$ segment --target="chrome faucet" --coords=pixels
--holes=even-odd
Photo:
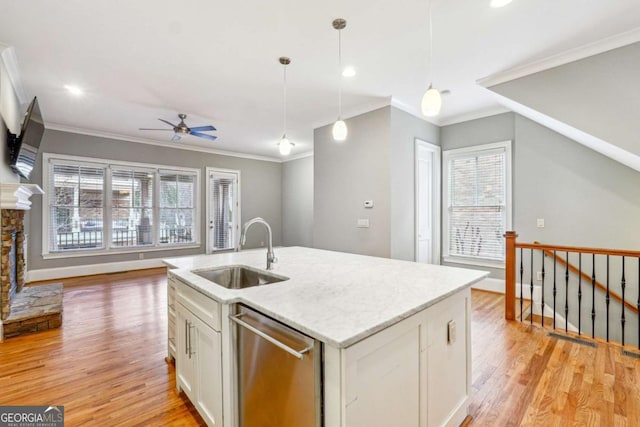
[[[248,228],[255,223],[259,223],[263,225],[266,229],[268,237],[267,260],[267,270],[273,269],[272,264],[278,262],[273,251],[272,240],[272,233],[271,228],[267,222],[261,217],[256,217],[246,222],[243,227],[240,239],[241,241],[241,245],[245,245],[246,241],[246,236]]]

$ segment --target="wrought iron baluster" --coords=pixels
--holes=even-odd
[[[579,257],[579,264],[578,269],[579,267],[578,278],[578,334],[580,337],[581,333],[581,309],[582,293],[581,284],[582,274],[582,270],[581,257],[582,253],[578,253]]]
[[[622,256],[622,268],[621,289],[622,293],[621,322],[621,334],[622,332],[621,340],[623,347],[625,344],[625,301],[626,303],[625,294],[626,281],[625,278],[625,256]]]
[[[569,277],[569,253],[567,250],[566,255],[566,261],[565,266],[566,264],[565,275],[565,305],[564,309],[565,315],[565,332],[568,332],[568,313],[569,309],[568,304],[568,297],[569,291],[568,293]]]
[[[553,282],[553,329],[557,328],[556,327],[556,296],[557,292],[556,279],[556,264],[557,260],[556,251],[555,249],[553,252],[553,273],[554,277]]]
[[[544,326],[544,292],[545,270],[545,253],[543,249],[541,252],[542,266],[541,279],[542,277],[541,290],[541,325]]]
[[[609,276],[609,255],[607,255],[606,258],[606,339],[608,343],[609,341],[609,314],[610,294],[610,288],[609,283],[610,285]]]
[[[534,302],[533,291],[534,287],[533,280],[533,272],[534,268],[533,261],[533,249],[530,249],[530,297],[531,301],[530,308],[530,324],[533,324],[533,306]]]
[[[523,262],[523,248],[520,248],[520,301],[520,312],[521,312],[520,317],[521,323],[523,320],[523,275],[524,271]]]
[[[595,267],[595,254],[592,254],[592,308],[591,312],[592,326],[592,339],[595,338],[595,319],[596,315],[595,308],[595,286],[596,282]]]

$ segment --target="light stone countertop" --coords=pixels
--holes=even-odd
[[[282,282],[236,290],[224,288],[193,273],[192,270],[218,267],[228,265],[244,265],[261,269],[266,269],[266,249],[165,259],[165,263],[174,269],[169,273],[202,293],[222,303],[243,303],[329,345],[339,348],[345,348],[430,306],[488,276],[489,272],[425,264],[300,247],[282,247],[274,250],[278,260],[271,272],[290,278]]]

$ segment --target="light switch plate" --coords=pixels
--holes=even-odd
[[[448,328],[448,337],[447,341],[449,345],[455,343],[456,339],[456,324],[455,320],[452,320],[447,323]]]
[[[364,207],[367,208],[373,208],[374,204],[373,200],[365,200],[364,203]]]
[[[369,228],[369,219],[358,219],[357,222],[357,227],[360,228]]]

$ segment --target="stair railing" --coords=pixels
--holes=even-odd
[[[577,319],[577,335],[583,335],[583,314],[590,319],[590,338],[596,338],[596,324],[605,315],[604,330],[601,335],[609,342],[613,325],[619,322],[620,342],[624,346],[627,340],[626,330],[628,314],[637,317],[637,343],[640,350],[640,291],[638,282],[640,277],[640,251],[595,248],[518,242],[516,231],[507,231],[505,235],[506,262],[505,267],[505,316],[506,320],[534,321],[534,282],[540,283],[540,324],[545,325],[545,286],[551,295],[551,302],[547,305],[552,312],[552,327],[556,329],[556,314],[564,315],[564,332],[569,332],[569,319],[570,315]],[[527,291],[531,301],[529,317],[524,319],[526,295]],[[619,318],[615,321],[611,321],[612,302],[616,303],[615,311],[620,311]],[[570,313],[570,300],[574,295],[577,299],[577,312]],[[635,301],[628,301],[628,289],[633,290],[631,294]],[[577,266],[570,262],[570,256],[577,257]],[[629,288],[629,277],[633,277],[633,288]],[[617,277],[612,279],[611,270],[615,270]],[[590,306],[583,307],[584,298]],[[537,266],[538,271],[535,280],[534,275]],[[519,316],[515,315],[519,304]],[[519,299],[515,296],[519,289]]]

